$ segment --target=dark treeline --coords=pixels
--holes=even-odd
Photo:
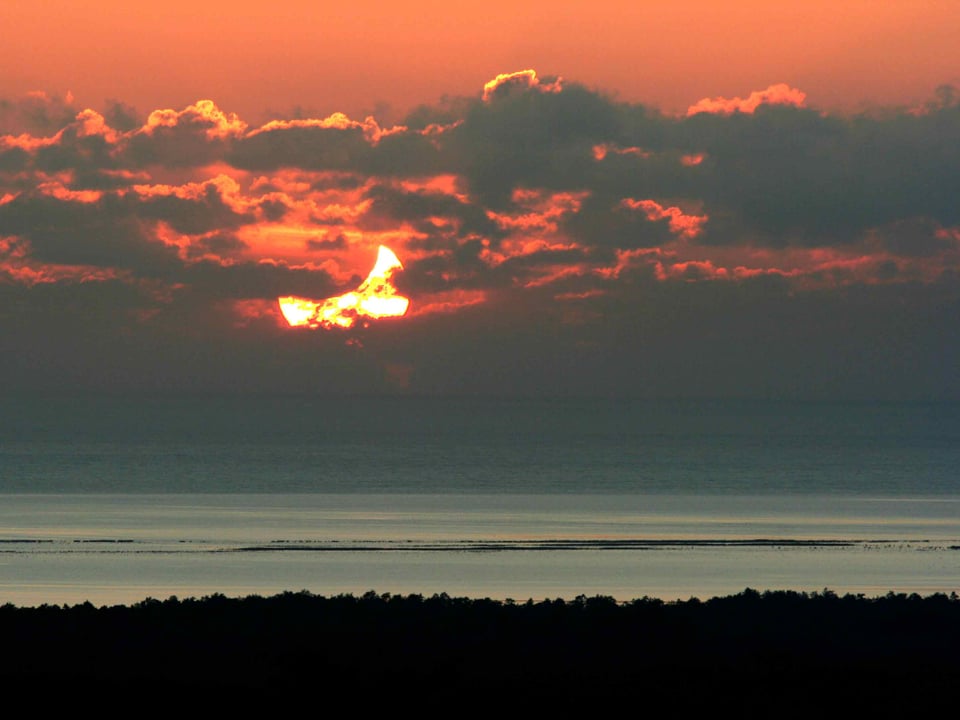
[[[361,693],[366,702],[414,702],[421,706],[492,702],[495,697],[533,706],[573,707],[575,703],[669,701],[673,707],[707,708],[719,703],[736,703],[759,712],[773,701],[795,710],[826,702],[909,710],[952,695],[960,674],[960,599],[955,595],[839,596],[833,593],[759,592],[748,590],[731,597],[671,602],[645,598],[620,604],[607,596],[520,603],[420,595],[319,596],[304,592],[233,599],[218,595],[195,599],[146,600],[131,606],[0,607],[0,676],[7,688],[139,687],[225,692],[230,697],[309,691]]]

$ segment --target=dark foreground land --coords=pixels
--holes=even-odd
[[[953,701],[960,688],[960,600],[956,595],[863,597],[748,590],[731,597],[668,603],[646,598],[622,604],[603,597],[520,603],[434,597],[376,595],[324,597],[302,592],[268,597],[147,600],[130,607],[0,607],[0,680],[6,693],[56,691],[62,697],[110,697],[121,690],[156,699],[198,692],[236,702],[309,696],[325,703],[336,697],[368,708],[410,706],[460,714],[469,708],[524,707],[569,710],[629,703],[634,710],[668,707],[673,711],[727,707],[748,715],[794,716],[837,706],[911,711]]]

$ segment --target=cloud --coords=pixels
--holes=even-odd
[[[209,140],[221,140],[243,135],[248,126],[233,113],[226,113],[218,108],[212,100],[201,100],[179,111],[168,109],[156,110],[150,113],[139,134],[153,136],[180,129],[191,132],[201,131]]]
[[[704,225],[709,218],[705,215],[686,214],[678,207],[674,206],[664,207],[653,200],[635,200],[631,198],[625,198],[620,204],[626,209],[642,211],[650,222],[666,220],[671,233],[684,239],[692,239],[702,234]]]
[[[472,203],[466,198],[453,193],[428,189],[408,189],[393,183],[380,183],[371,187],[363,196],[373,203],[365,214],[364,226],[382,228],[408,223],[417,230],[433,237],[451,237],[452,241],[473,236],[496,237],[500,234],[496,223],[481,206]]]
[[[568,84],[560,92],[538,92],[509,93],[492,103],[477,102],[468,106],[462,123],[440,138],[440,159],[442,166],[462,175],[482,201],[493,206],[505,206],[516,187],[547,188],[553,190],[582,189],[582,183],[594,175],[593,146],[608,140],[617,133],[619,122],[617,106],[605,97],[575,84]]]
[[[351,120],[345,113],[336,112],[325,118],[321,119],[311,119],[273,120],[248,133],[246,137],[253,137],[264,132],[274,132],[296,128],[313,128],[347,130],[352,129],[359,129],[368,142],[375,144],[383,137],[405,131],[407,128],[400,126],[385,130],[381,128],[375,119],[371,116],[366,117],[363,122]]]
[[[71,121],[78,111],[74,98],[69,92],[63,95],[49,94],[43,91],[32,91],[19,98],[11,99],[0,99],[0,134],[11,135],[25,134],[43,136],[53,135]]]
[[[180,110],[166,109],[155,110],[149,114],[143,126],[127,134],[123,150],[126,160],[136,166],[142,167],[154,164],[171,167],[197,167],[220,160],[229,150],[233,143],[243,136],[248,125],[233,113],[223,112],[212,100],[200,100]]]
[[[742,242],[744,236],[768,245],[823,245],[858,242],[869,230],[906,217],[923,216],[952,227],[959,221],[957,206],[946,197],[960,189],[960,180],[947,166],[959,159],[956,141],[960,139],[960,112],[951,107],[929,115],[916,116],[906,112],[844,116],[830,116],[802,108],[768,106],[750,115],[721,116],[698,113],[679,124],[685,146],[707,155],[702,164],[688,169],[689,193],[701,198],[711,220],[704,242]]]
[[[547,82],[541,82],[535,70],[531,69],[499,74],[484,85],[482,97],[484,102],[489,102],[496,97],[505,95],[511,90],[516,88],[537,90],[541,92],[556,93],[562,91],[562,78],[557,78]]]
[[[838,114],[805,107],[801,92],[782,84],[743,98],[703,100],[678,117],[570,82],[544,81],[531,70],[497,76],[481,93],[417,108],[395,126],[335,113],[319,118],[276,119],[253,125],[208,100],[143,115],[115,100],[100,110],[78,106],[73,99],[38,96],[0,103],[0,291],[10,301],[0,312],[0,330],[11,336],[30,320],[30,351],[41,355],[56,345],[40,328],[66,333],[92,378],[101,348],[123,352],[122,332],[135,347],[138,383],[173,377],[151,357],[163,343],[210,360],[199,376],[216,385],[214,361],[227,346],[283,376],[277,387],[310,377],[311,357],[337,358],[343,379],[370,372],[408,385],[411,392],[494,391],[498,379],[517,392],[566,380],[586,393],[602,387],[671,388],[671,392],[731,393],[753,376],[770,391],[787,383],[776,372],[807,374],[799,359],[838,345],[853,353],[858,345],[887,357],[887,375],[875,372],[876,388],[915,356],[931,378],[911,380],[916,391],[950,379],[943,368],[960,343],[942,318],[957,308],[960,289],[960,107],[946,89],[921,108]],[[277,296],[328,297],[356,288],[381,242],[397,253],[405,268],[395,284],[412,305],[403,322],[351,331],[349,351],[322,338],[291,340],[285,333],[276,305]],[[58,301],[73,303],[67,317],[102,334],[101,346],[85,341],[56,314]],[[931,323],[945,338],[941,360],[934,360],[936,336],[908,329],[911,323]],[[780,371],[762,368],[750,353],[762,354],[766,336]],[[889,349],[874,312],[897,318]],[[690,379],[694,371],[718,378],[716,386]],[[337,380],[307,380],[308,387],[337,387]],[[848,340],[842,323],[866,323]],[[223,383],[242,383],[237,364]],[[276,344],[276,358],[254,341]],[[51,372],[60,365],[48,358],[39,364]],[[838,376],[858,383],[852,368]]]
[[[421,107],[402,124],[386,130],[371,116],[359,122],[343,114],[266,122],[254,128],[206,99],[179,110],[156,110],[138,125],[134,111],[115,102],[106,113],[75,108],[59,130],[43,136],[26,133],[1,136],[5,231],[35,245],[44,262],[67,249],[53,237],[99,235],[108,222],[126,223],[162,254],[173,248],[184,263],[205,257],[300,264],[389,238],[411,259],[412,276],[426,280],[429,268],[445,267],[443,284],[497,276],[492,271],[537,237],[553,247],[579,247],[597,268],[616,267],[615,249],[661,248],[676,254],[676,243],[686,243],[681,262],[711,262],[723,247],[859,247],[872,238],[877,262],[917,256],[950,257],[951,243],[935,233],[960,225],[956,203],[957,103],[941,101],[918,112],[832,116],[803,108],[799,91],[779,84],[743,99],[703,101],[690,117],[676,118],[612,99],[572,83],[543,82],[533,70],[502,74],[487,84],[483,99],[448,100],[434,108]],[[57,201],[44,223],[30,208],[40,196]],[[30,100],[40,108],[65,107],[40,96]],[[905,223],[926,224],[933,231],[905,233]],[[566,277],[551,261],[540,277]],[[75,229],[55,228],[61,216]],[[909,261],[895,261],[898,278]]]
[[[721,97],[713,98],[704,98],[688,108],[687,113],[688,117],[699,113],[729,114],[734,113],[754,113],[760,105],[789,105],[797,107],[805,107],[806,94],[800,90],[781,83],[772,85],[763,90],[752,92],[746,99],[738,97],[729,99]]]

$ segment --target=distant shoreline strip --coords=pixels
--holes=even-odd
[[[642,550],[667,548],[720,547],[848,547],[868,543],[848,540],[787,540],[765,539],[726,540],[714,539],[691,539],[687,540],[516,540],[494,541],[455,541],[439,543],[401,542],[387,544],[363,543],[338,544],[322,543],[293,543],[277,542],[266,545],[258,545],[235,548],[235,552],[317,551],[322,552],[393,552],[397,551],[440,552],[460,551],[477,552],[515,551],[610,550]],[[896,541],[880,540],[869,543],[891,543]]]
[[[458,552],[480,553],[514,551],[568,551],[613,550],[643,551],[671,549],[722,548],[773,548],[796,549],[837,548],[867,548],[899,545],[920,550],[960,550],[960,546],[952,541],[935,541],[924,539],[789,539],[767,538],[607,539],[531,539],[427,541],[407,540],[335,541],[274,540],[265,543],[232,545],[210,540],[144,541],[129,539],[0,539],[0,554],[51,553],[123,553],[156,554],[300,552],[327,553]],[[156,546],[175,544],[177,548]]]

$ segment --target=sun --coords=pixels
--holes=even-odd
[[[404,268],[396,255],[386,246],[380,245],[376,262],[364,282],[354,291],[319,301],[293,296],[278,297],[281,313],[291,327],[323,328],[327,329],[338,328],[346,329],[354,326],[359,319],[377,319],[387,317],[399,317],[405,315],[409,307],[409,299],[400,295],[391,280],[395,272]]]

